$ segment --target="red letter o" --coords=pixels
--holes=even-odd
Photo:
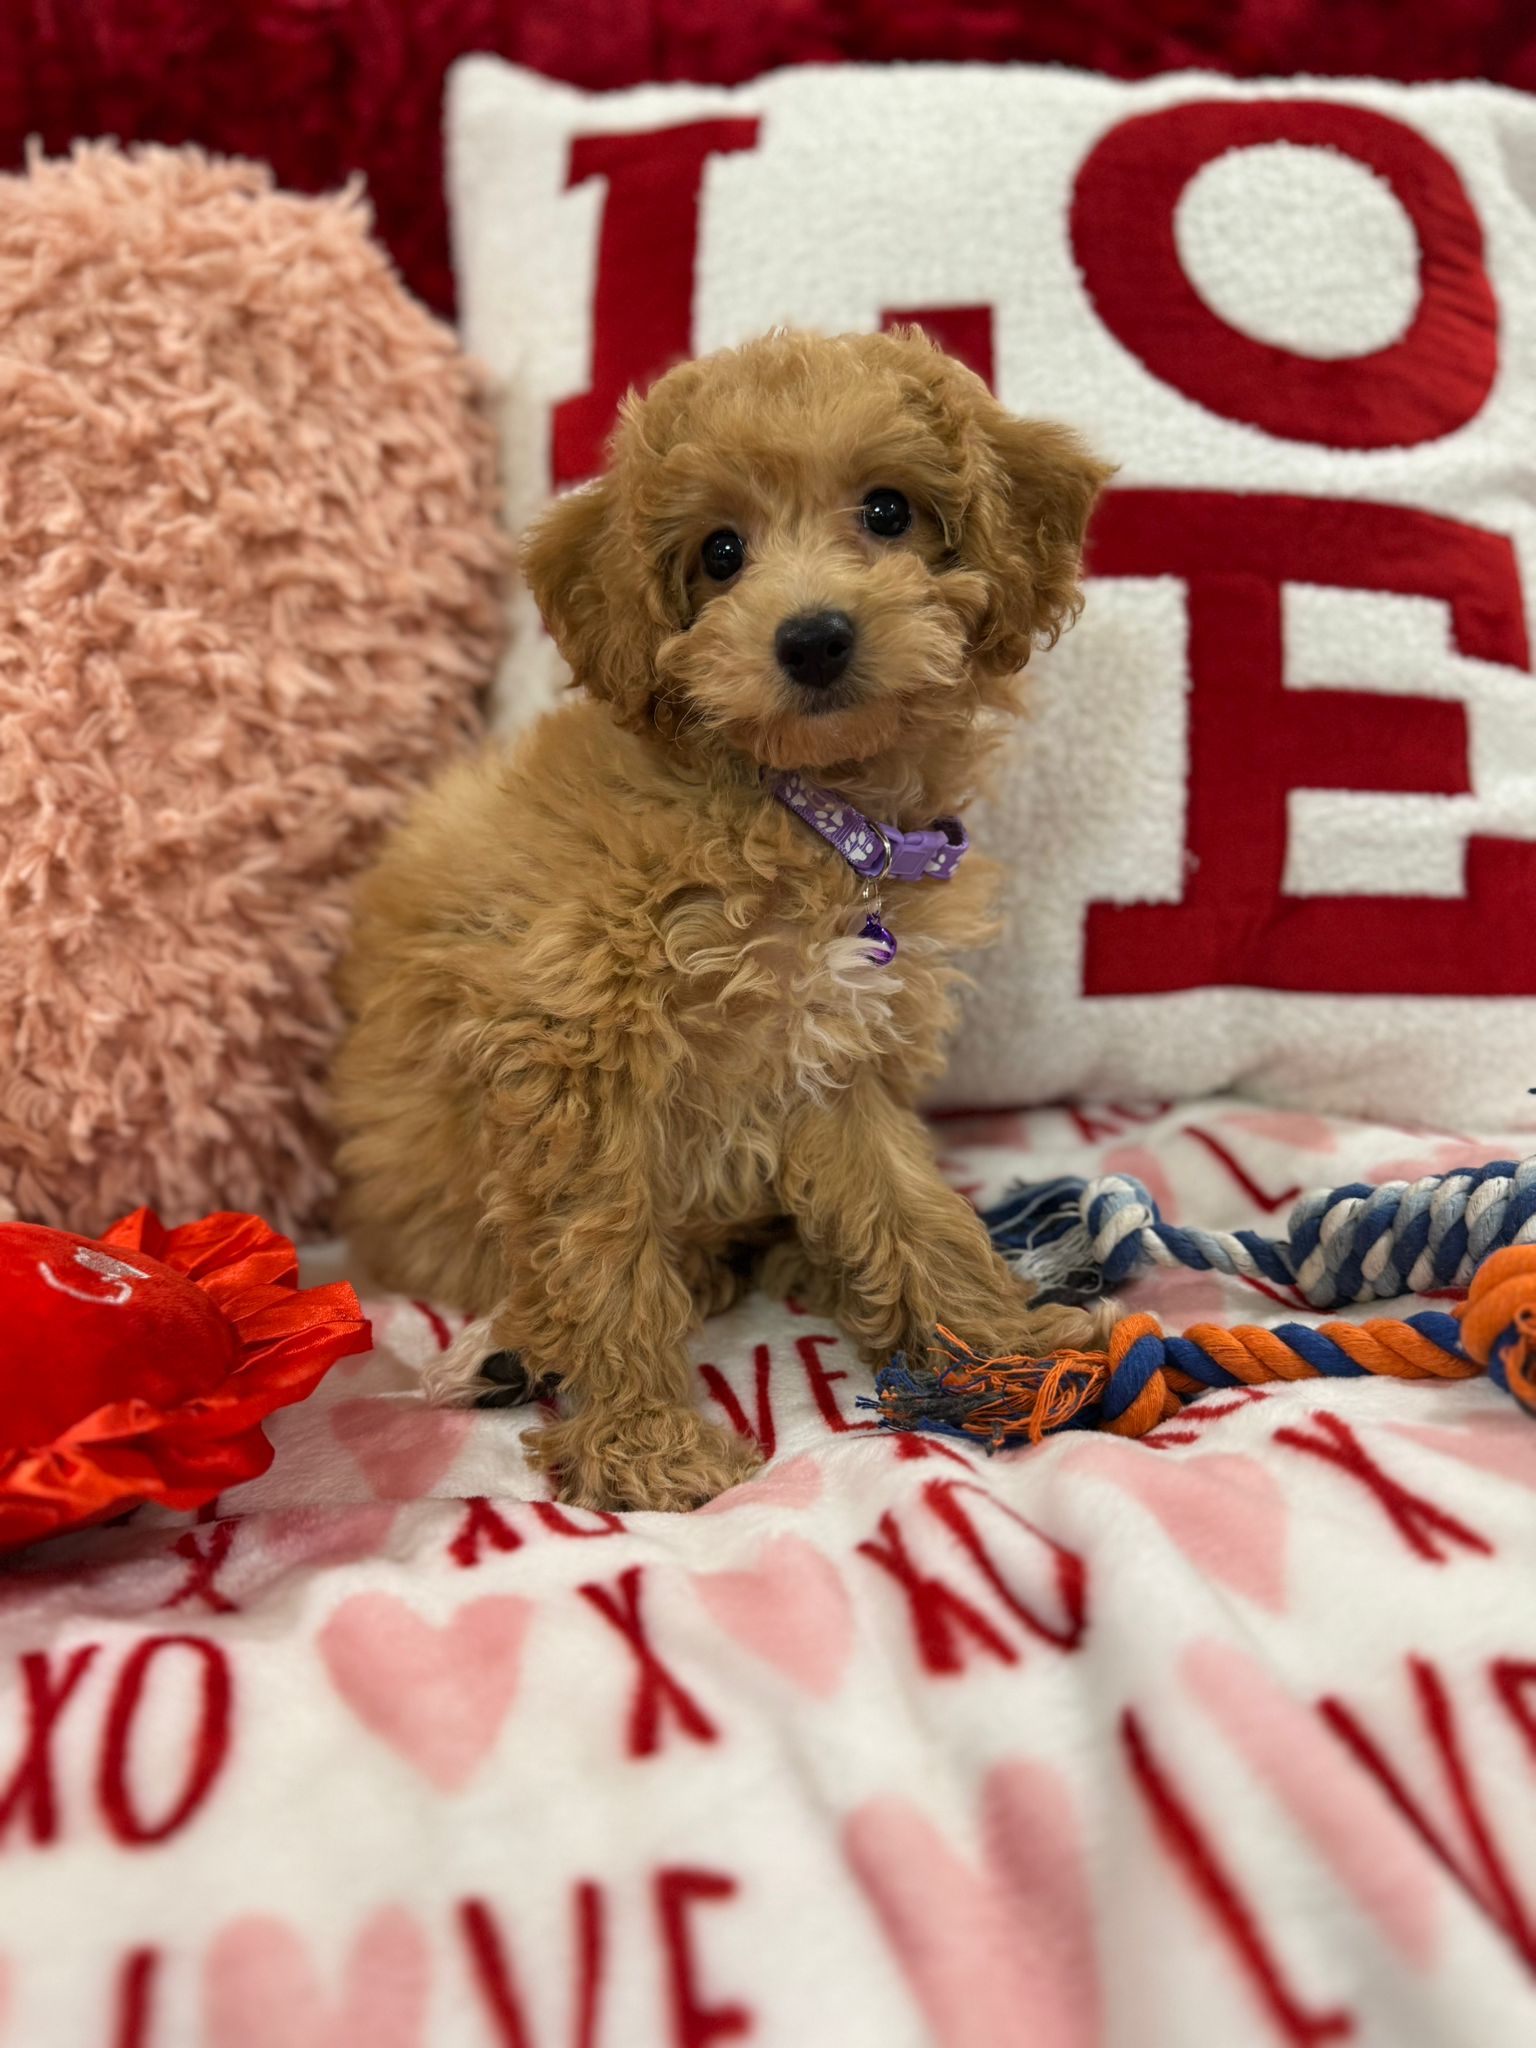
[[[1401,122],[1355,106],[1313,101],[1202,101],[1129,119],[1106,134],[1079,168],[1070,216],[1074,252],[1094,307],[1112,333],[1164,382],[1213,411],[1288,439],[1363,450],[1412,445],[1447,435],[1474,417],[1487,397],[1497,368],[1497,304],[1484,266],[1481,228],[1456,170],[1424,137]],[[1412,223],[1420,249],[1420,304],[1406,334],[1385,348],[1349,359],[1318,360],[1250,338],[1217,317],[1189,282],[1178,257],[1173,219],[1180,195],[1198,169],[1228,151],[1279,141],[1333,149],[1361,161],[1387,181]]]
[[[103,1813],[115,1837],[125,1845],[145,1846],[166,1840],[186,1824],[206,1798],[228,1752],[232,1682],[227,1659],[218,1644],[204,1638],[182,1635],[149,1637],[140,1641],[123,1663],[109,1707],[103,1738],[98,1790]],[[185,1649],[201,1661],[201,1699],[197,1725],[188,1746],[187,1772],[178,1798],[158,1820],[145,1819],[135,1806],[129,1786],[128,1759],[133,1725],[151,1664],[161,1652]]]

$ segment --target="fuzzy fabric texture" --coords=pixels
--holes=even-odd
[[[322,1122],[322,1072],[340,1020],[328,978],[346,927],[348,881],[416,781],[478,726],[477,702],[496,655],[504,548],[496,527],[494,460],[476,372],[447,331],[408,298],[368,235],[369,215],[354,193],[320,202],[277,193],[264,169],[151,148],[129,157],[103,144],[5,181],[0,214],[0,921],[0,1191],[24,1216],[88,1233],[144,1201],[174,1222],[218,1206],[258,1209],[289,1234],[323,1225],[332,1186]]]
[[[0,163],[17,163],[29,135],[60,151],[81,134],[200,144],[270,161],[287,187],[327,190],[356,169],[366,174],[381,233],[411,286],[443,311],[454,303],[443,200],[440,109],[445,71],[459,55],[487,51],[593,91],[664,79],[729,85],[783,64],[840,60],[1015,60],[1074,65],[1126,78],[1192,65],[1247,76],[1306,74],[1418,79],[1481,76],[1528,89],[1536,85],[1536,15],[1520,0],[1207,0],[881,0],[557,0],[241,0],[7,0],[0,12]]]
[[[155,1508],[6,1562],[0,1618],[8,1820],[2,1869],[12,2048],[1530,2048],[1536,1951],[1536,1695],[1531,1622],[1536,1429],[1488,1379],[1426,1384],[1364,1376],[1213,1392],[1143,1441],[1082,1431],[992,1459],[954,1440],[895,1438],[871,1428],[869,1374],[820,1316],[752,1295],[696,1338],[688,1385],[703,1410],[762,1446],[767,1469],[702,1514],[604,1518],[553,1504],[519,1441],[539,1407],[423,1412],[418,1389],[462,1324],[452,1309],[370,1295],[376,1350],[333,1369],[311,1398],[273,1415],[271,1470],[225,1493],[205,1527]],[[1168,1212],[1214,1228],[1275,1228],[1271,1190],[1436,1173],[1522,1148],[1513,1131],[1451,1139],[1210,1100],[1163,1114],[1099,1104],[948,1124],[945,1169],[986,1204],[1019,1175],[1092,1177],[1134,1160]],[[1166,1327],[1316,1321],[1227,1274],[1140,1274],[1123,1303]]]

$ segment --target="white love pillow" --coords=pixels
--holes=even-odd
[[[1251,85],[1185,74],[1136,85],[1034,67],[842,67],[785,71],[733,91],[671,86],[593,97],[479,57],[456,68],[450,105],[450,185],[466,340],[501,379],[509,510],[515,524],[597,467],[619,397],[681,356],[731,344],[778,323],[861,330],[914,318],[981,372],[1012,410],[1070,420],[1120,469],[1089,539],[1090,601],[1082,624],[1039,663],[1034,714],[972,836],[1010,868],[1007,938],[978,971],[944,1099],[984,1105],[1092,1093],[1179,1096],[1234,1086],[1304,1106],[1438,1122],[1532,1121],[1536,1074],[1536,683],[1529,660],[1528,594],[1536,575],[1536,217],[1536,105],[1501,88],[1306,81]],[[509,728],[548,702],[560,667],[522,598],[499,711]]]

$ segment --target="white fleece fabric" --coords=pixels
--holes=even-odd
[[[1305,534],[1309,500],[1402,508],[1477,529],[1511,551],[1494,622],[1505,654],[1525,637],[1536,550],[1530,459],[1536,433],[1536,104],[1496,87],[1308,80],[1248,85],[1190,73],[1134,85],[1036,67],[843,67],[786,71],[732,91],[673,86],[591,97],[481,57],[458,66],[450,93],[450,192],[466,340],[501,379],[508,514],[520,526],[550,493],[552,408],[590,386],[605,178],[568,182],[573,138],[745,116],[760,123],[754,144],[707,158],[701,179],[689,346],[702,353],[785,322],[831,331],[876,328],[894,308],[989,308],[995,389],[1013,410],[1071,420],[1119,468],[1113,492],[1183,493],[1283,494]],[[1347,544],[1328,581],[1279,579],[1284,692],[1387,696],[1395,746],[1418,698],[1464,706],[1466,737],[1372,787],[1372,758],[1322,718],[1309,756],[1285,766],[1283,878],[1270,908],[1330,898],[1332,947],[1304,988],[1261,985],[1267,968],[1204,972],[1195,986],[1084,994],[1087,906],[1178,903],[1199,864],[1189,821],[1213,777],[1241,786],[1245,763],[1193,758],[1189,582],[1181,574],[1094,574],[1082,623],[1039,665],[1034,707],[997,798],[976,812],[972,836],[1010,868],[1007,938],[983,963],[942,1100],[977,1105],[1046,1101],[1091,1092],[1170,1099],[1233,1085],[1280,1103],[1357,1114],[1532,1126],[1536,966],[1511,895],[1494,938],[1457,916],[1422,942],[1382,918],[1385,898],[1464,899],[1469,840],[1527,845],[1536,886],[1536,691],[1527,662],[1469,652],[1446,590],[1354,588]],[[1496,310],[1496,369],[1465,423],[1394,446],[1331,446],[1328,422],[1288,435],[1224,413],[1159,376],[1113,329],[1081,270],[1070,214],[1086,160],[1116,130],[1169,108],[1298,103],[1376,116],[1422,140],[1464,192]],[[1408,334],[1434,279],[1410,211],[1386,175],[1347,150],[1279,138],[1218,151],[1185,182],[1172,217],[1179,266],[1196,297],[1225,328],[1298,358],[1369,365]],[[524,595],[500,688],[499,722],[511,729],[549,702],[561,668]],[[1479,345],[1473,318],[1438,341],[1431,376]],[[1235,799],[1217,873],[1257,828]],[[1240,659],[1219,687],[1252,691],[1253,675]],[[1256,602],[1252,644],[1274,641]],[[1241,929],[1265,911],[1236,907]]]
[[[519,1448],[535,1412],[428,1409],[419,1376],[463,1319],[405,1299],[371,1299],[376,1350],[339,1363],[311,1399],[272,1418],[273,1467],[195,1519],[153,1511],[10,1558],[0,1586],[0,1854],[5,2048],[1046,2048],[1515,2047],[1536,2035],[1536,1640],[1530,1560],[1536,1426],[1491,1384],[1329,1379],[1212,1393],[1139,1442],[1088,1432],[989,1458],[969,1443],[889,1436],[858,1403],[871,1378],[821,1318],[753,1296],[697,1336],[695,1399],[763,1445],[764,1471],[699,1514],[602,1516],[557,1507]],[[1467,1140],[1215,1101],[1164,1114],[1098,1105],[949,1122],[943,1164],[982,1203],[1020,1176],[1137,1174],[1174,1221],[1280,1232],[1295,1187],[1403,1178],[1508,1154],[1508,1133]],[[1209,1273],[1154,1271],[1124,1295],[1169,1326],[1285,1319],[1281,1295]]]

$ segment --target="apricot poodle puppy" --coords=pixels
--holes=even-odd
[[[784,332],[674,369],[624,410],[603,478],[555,503],[526,543],[526,574],[580,692],[511,746],[454,769],[423,799],[364,884],[342,989],[353,1021],[334,1078],[353,1243],[390,1287],[457,1303],[480,1316],[428,1379],[435,1399],[474,1399],[488,1353],[516,1353],[527,1379],[557,1378],[562,1416],[526,1439],[568,1502],[604,1509],[688,1509],[749,1476],[756,1450],[695,1410],[689,1340],[701,1317],[727,1306],[752,1275],[831,1314],[869,1362],[924,1351],[937,1319],[989,1354],[1096,1342],[1105,1314],[1037,1304],[994,1252],[975,1213],[941,1178],[915,1104],[955,1017],[956,955],[991,936],[995,870],[968,847],[958,818],[1021,694],[1021,667],[1077,613],[1083,527],[1106,472],[1066,428],[1010,417],[975,376],[915,333],[831,338]]]

